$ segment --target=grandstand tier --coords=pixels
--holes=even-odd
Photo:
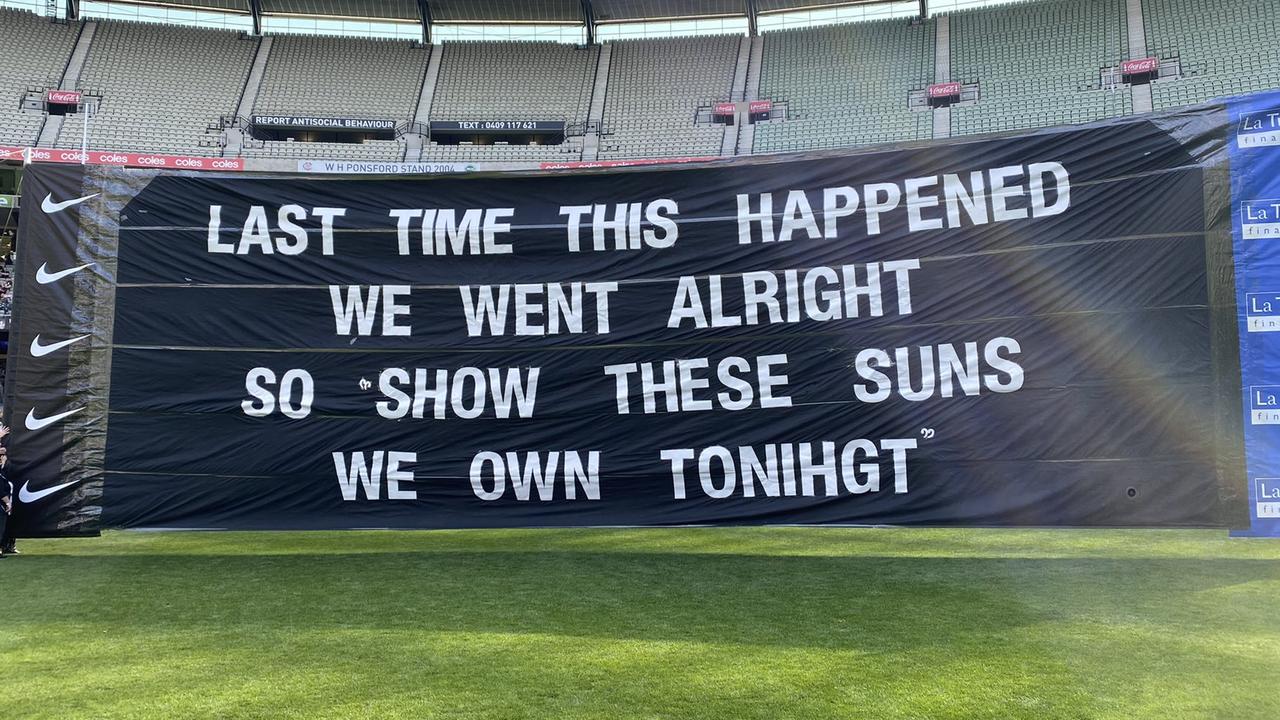
[[[412,120],[427,64],[428,52],[422,46],[404,41],[367,40],[351,38],[274,35],[253,112],[262,115],[292,115],[389,120],[405,126]],[[262,141],[247,140],[243,154],[252,157],[298,157],[338,159],[404,160],[405,146],[404,140],[371,140],[361,143]]]
[[[910,23],[897,20],[782,31],[765,35],[759,96],[776,101],[786,101],[789,110],[784,120],[764,123],[755,130],[755,152],[778,152],[926,138],[932,136],[932,118],[926,113],[910,111],[908,104],[909,91],[927,86],[934,78],[934,22]]]
[[[430,119],[458,121],[494,120],[562,121],[568,124],[586,124],[599,54],[599,47],[584,48],[548,42],[507,42],[503,43],[459,42],[443,44],[441,65],[430,111]],[[559,160],[568,155],[572,160],[581,158],[581,147],[571,143],[564,146],[516,145],[449,145],[432,142],[423,152],[428,158],[450,160],[525,159]]]
[[[1138,94],[1156,110],[1280,85],[1280,18],[1271,0],[1025,0],[914,20],[901,18],[767,32],[760,38],[722,35],[617,41],[591,47],[545,42],[449,42],[433,47],[407,41],[296,35],[257,37],[240,32],[100,19],[51,20],[23,10],[0,9],[0,45],[9,52],[0,67],[0,145],[78,148],[87,136],[90,149],[277,159],[539,162],[786,152],[1085,122],[1134,112]],[[346,142],[300,134],[295,141],[252,138],[240,113],[390,120],[396,124],[395,138]],[[461,143],[434,141],[427,132],[431,121],[563,121],[564,139],[470,138]],[[86,133],[83,113],[56,120],[41,111],[40,94],[49,88],[78,89],[98,105]],[[716,102],[773,100],[773,116],[745,129],[712,121]],[[1119,63],[1138,56],[1159,58],[1163,75],[1139,93],[1112,78]],[[934,111],[918,99],[938,79],[965,83],[965,101]]]
[[[1129,88],[1102,89],[1101,70],[1129,58],[1124,0],[1053,0],[988,9],[960,12],[950,16],[952,79],[981,86],[979,102],[954,107],[951,116],[953,134],[961,135],[1051,125],[1081,123],[1133,112]]]
[[[42,111],[23,109],[23,98],[30,92],[59,87],[64,69],[79,32],[79,26],[51,22],[29,12],[0,7],[0,48],[4,48],[4,56],[0,66],[0,145],[34,145],[44,120]]]
[[[1275,41],[1280,35],[1280,14],[1274,0],[1214,0],[1211,12],[1204,12],[1204,3],[1193,0],[1142,0],[1146,40],[1150,53],[1164,59],[1178,59],[1181,67],[1181,78],[1159,80],[1152,85],[1154,109],[1164,109],[1199,102],[1209,98],[1257,91],[1276,87],[1280,82],[1280,46]]]
[[[82,93],[97,99],[97,110],[89,122],[94,150],[139,150],[197,155],[221,154],[219,138],[206,136],[223,115],[233,115],[258,43],[257,39],[235,32],[116,21],[98,21],[77,86]],[[67,115],[57,139],[57,147],[80,147],[86,114]]]
[[[708,110],[714,103],[731,100],[742,38],[736,35],[618,42],[612,48],[603,123],[607,134],[600,145],[600,156],[610,158],[658,157],[672,155],[708,156],[720,153],[726,126],[712,122]],[[699,123],[699,109],[705,112]]]

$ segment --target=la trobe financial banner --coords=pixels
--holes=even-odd
[[[729,160],[694,166],[449,177],[284,177],[34,165],[25,178],[7,399],[21,534],[86,534],[104,527],[229,528],[394,528],[793,523],[1000,526],[1213,526],[1265,533],[1265,493],[1280,492],[1280,466],[1266,466],[1278,425],[1253,425],[1248,386],[1280,386],[1268,333],[1247,328],[1245,297],[1270,292],[1280,328],[1280,284],[1250,285],[1250,261],[1279,241],[1280,216],[1251,221],[1240,203],[1280,197],[1280,188],[1244,189],[1235,172],[1278,152],[1263,141],[1245,146],[1239,108],[1218,104],[1085,126],[830,154]],[[1260,118],[1280,100],[1259,97]]]

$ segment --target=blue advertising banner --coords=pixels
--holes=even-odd
[[[1233,236],[1240,333],[1240,358],[1244,398],[1244,436],[1250,529],[1235,533],[1242,536],[1280,537],[1280,91],[1234,98],[1228,101],[1232,135],[1229,147],[1233,217]]]

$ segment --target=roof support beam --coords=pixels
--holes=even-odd
[[[749,36],[754,37],[758,36],[758,5],[757,0],[745,0],[745,10],[748,22]]]
[[[919,0],[919,15],[922,20],[928,17],[928,0]]]
[[[261,0],[249,0],[249,9],[252,17],[253,29],[253,34],[261,36],[262,32],[261,28],[262,10]]]
[[[431,31],[432,20],[429,0],[417,0],[418,12],[422,29],[422,41],[424,45],[430,45],[432,40]]]
[[[583,22],[586,33],[586,41],[587,45],[595,45],[595,39],[596,25],[592,0],[581,0],[580,4]]]
[[[67,0],[67,20],[75,20],[79,18],[79,0]]]

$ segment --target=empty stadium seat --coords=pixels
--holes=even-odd
[[[44,119],[43,112],[36,110],[21,110],[21,101],[28,89],[57,88],[79,31],[79,24],[57,23],[23,10],[0,8],[0,52],[4,53],[0,65],[0,145],[34,145]]]
[[[765,33],[759,97],[789,103],[787,120],[762,123],[755,128],[755,153],[792,151],[932,137],[932,115],[908,110],[909,91],[927,86],[933,79],[935,34],[933,21],[911,24],[904,18]]]
[[[1148,53],[1163,59],[1180,59],[1182,79],[1161,79],[1152,84],[1153,108],[1162,109],[1202,102],[1213,98],[1268,89],[1280,85],[1280,45],[1275,41],[1280,35],[1280,10],[1274,0],[1215,0],[1209,7],[1197,0],[1143,0],[1143,6]]]
[[[450,42],[440,47],[440,67],[427,117],[415,117],[431,49],[409,41],[276,35],[251,112],[261,114],[390,119],[405,127],[412,121],[563,120],[570,130],[562,145],[442,144],[424,140],[421,159],[445,161],[566,161],[578,159],[600,120],[599,159],[718,155],[728,128],[707,121],[707,107],[738,98],[740,35],[618,41],[612,44],[603,96],[593,100],[600,117],[590,117],[601,49],[546,42]],[[1133,112],[1132,90],[1103,87],[1102,73],[1143,51],[1129,48],[1126,0],[1027,0],[949,14],[951,79],[980,86],[978,102],[950,107],[951,134],[960,135],[1093,121]],[[759,98],[775,100],[775,117],[754,127],[754,153],[782,152],[932,138],[935,112],[910,110],[908,96],[934,82],[936,22],[899,19],[766,32],[760,65],[745,75],[760,78]],[[75,88],[103,99],[89,139],[92,149],[220,155],[220,118],[238,111],[259,40],[237,32],[91,18],[96,30]],[[1160,78],[1150,86],[1155,109],[1161,109],[1280,86],[1280,15],[1273,0],[1141,0],[1148,55],[1178,62],[1182,76]],[[0,145],[30,145],[52,128],[41,109],[22,109],[23,97],[60,84],[83,24],[51,21],[29,11],[0,8]],[[242,154],[255,157],[389,160],[418,159],[417,147],[401,138],[352,143],[245,140]],[[79,148],[84,118],[70,114],[53,144]]]
[[[617,42],[612,44],[603,124],[610,134],[601,140],[600,158],[637,158],[679,155],[698,156],[719,155],[725,130],[725,125],[694,122],[698,109],[720,101],[730,101],[741,36],[714,36]]]
[[[301,115],[369,119],[389,119],[403,125],[412,119],[429,55],[427,48],[407,41],[280,35],[274,37],[253,114],[280,115]],[[246,143],[243,154],[247,156],[323,158],[330,159],[403,160],[405,149],[403,140],[376,140],[363,143],[320,143],[265,141]]]
[[[453,121],[502,120],[564,121],[569,124],[585,123],[589,109],[599,51],[598,47],[584,48],[549,42],[450,42],[443,45],[440,71],[430,112],[430,120]],[[424,150],[424,159],[463,160],[565,159],[577,145],[557,146],[520,145],[444,145],[432,143]]]
[[[981,84],[978,103],[951,108],[951,132],[957,135],[1086,122],[1132,113],[1132,94],[1127,87],[1102,90],[1101,71],[1128,58],[1127,25],[1124,0],[1055,0],[1051,2],[1030,2],[959,12],[950,16],[951,80]]]
[[[98,113],[90,125],[90,148],[201,155],[220,154],[220,148],[200,144],[211,124],[215,124],[220,116],[234,114],[259,41],[238,32],[100,19],[77,87],[84,93],[101,97]],[[80,147],[84,115],[68,115],[56,142],[59,147]]]

